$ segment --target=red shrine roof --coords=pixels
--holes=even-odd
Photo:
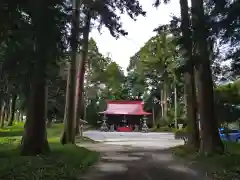
[[[143,102],[141,101],[136,101],[118,100],[107,100],[107,107],[105,111],[99,113],[107,114],[124,115],[151,115],[151,113],[145,112],[143,109]]]

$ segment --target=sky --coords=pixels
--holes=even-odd
[[[152,30],[160,25],[168,23],[171,19],[171,15],[175,15],[179,16],[180,12],[179,1],[174,0],[167,5],[161,4],[159,8],[152,7],[152,2],[155,0],[139,0],[143,7],[143,8],[147,13],[145,17],[138,17],[136,22],[134,21],[125,14],[121,15],[121,20],[124,29],[128,32],[127,36],[116,39],[112,37],[106,28],[102,28],[101,32],[95,29],[91,33],[90,35],[96,42],[100,52],[104,55],[110,54],[110,57],[122,67],[125,72],[128,66],[131,55],[132,56],[155,34]]]

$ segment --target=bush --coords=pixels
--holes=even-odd
[[[160,127],[162,126],[156,126],[158,127],[151,128],[150,131],[153,132],[173,132],[174,133],[179,131],[184,132],[188,131],[186,130],[188,129],[184,128],[180,130],[176,128],[172,128],[168,126],[164,126]]]

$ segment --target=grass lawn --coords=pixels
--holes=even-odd
[[[193,153],[191,150],[186,148],[186,146],[180,146],[173,148],[172,147],[173,154],[177,156],[178,157],[183,158],[188,160],[202,169],[206,172],[207,176],[215,180],[235,180],[239,179],[240,175],[240,144],[235,143],[231,143],[227,142],[229,143],[225,143],[225,149],[226,153],[222,155],[215,155],[207,156],[201,155],[197,153]]]
[[[16,124],[14,126],[2,129],[0,129],[0,179],[3,180],[65,180],[63,179],[73,180],[77,179],[83,170],[84,170],[98,159],[99,153],[93,152],[81,147],[77,147],[76,145],[68,145],[62,146],[59,142],[60,135],[63,128],[61,124],[53,124],[51,128],[48,128],[48,138],[51,149],[50,153],[46,155],[41,155],[33,157],[27,156],[19,156],[18,146],[23,132],[23,124]],[[81,141],[87,139],[77,139]]]

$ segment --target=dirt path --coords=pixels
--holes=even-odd
[[[81,146],[88,148],[88,149],[97,151],[101,153],[101,157],[98,163],[89,169],[79,180],[179,180],[177,179],[186,180],[203,180],[205,179],[201,173],[195,170],[185,163],[176,160],[172,157],[171,153],[167,150],[146,149],[142,148],[141,149],[128,146],[106,145],[100,143],[98,144],[86,144]]]

